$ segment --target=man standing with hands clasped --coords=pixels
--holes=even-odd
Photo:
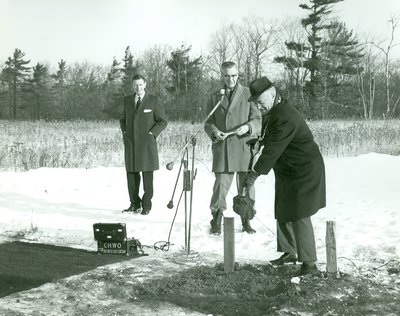
[[[124,212],[130,212],[145,215],[149,213],[152,207],[153,187],[153,171],[159,169],[159,162],[156,138],[167,127],[167,122],[163,107],[160,103],[158,97],[145,93],[146,83],[145,79],[141,74],[137,74],[132,77],[133,93],[135,94],[124,97],[124,109],[123,114],[120,120],[120,125],[123,136],[125,155],[125,164],[127,175],[128,190],[131,204]],[[142,197],[139,196],[139,190],[141,179],[141,172],[143,180],[143,189],[144,193]]]
[[[251,94],[249,101],[256,103],[263,115],[262,133],[259,141],[264,147],[257,161],[245,180],[245,186],[251,188],[260,174],[267,175],[273,168],[275,175],[275,217],[277,221],[277,251],[284,253],[281,257],[270,262],[274,265],[282,265],[298,261],[303,262],[298,275],[313,273],[318,271],[316,264],[317,258],[313,227],[310,217],[320,209],[326,206],[326,191],[324,162],[322,156],[310,130],[302,116],[292,105],[282,98],[275,87],[266,76],[252,81],[249,86]]]
[[[241,85],[238,81],[238,70],[236,64],[232,62],[224,62],[221,67],[221,73],[224,84],[225,92],[221,105],[217,108],[213,114],[205,123],[204,127],[207,134],[213,142],[212,146],[213,162],[212,170],[215,174],[215,179],[210,206],[212,216],[210,233],[216,235],[221,234],[221,224],[223,212],[227,207],[226,198],[236,171],[236,184],[239,195],[243,194],[243,181],[250,168],[252,154],[249,146],[246,142],[251,138],[255,137],[259,134],[261,126],[261,114],[255,105],[248,102],[250,95],[249,89]],[[211,94],[207,106],[207,113],[210,113],[219,100],[220,95],[219,91]],[[250,225],[250,221],[242,219],[243,231],[251,234],[256,232]],[[254,188],[249,188],[250,197],[254,200]]]

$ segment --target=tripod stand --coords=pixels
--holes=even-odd
[[[186,146],[182,156],[181,162],[176,181],[172,197],[167,206],[169,208],[173,208],[173,199],[182,168],[183,166],[183,186],[181,196],[181,198],[183,193],[184,195],[185,231],[185,250],[189,256],[190,252],[191,226],[193,199],[193,183],[197,172],[194,168],[195,153],[196,139],[192,136],[190,140],[190,144],[192,145],[191,170],[188,168],[189,164],[189,151],[187,146]],[[188,200],[188,192],[190,192],[189,201]],[[177,207],[179,206],[180,198]],[[188,201],[189,203],[189,210],[188,207]]]
[[[218,103],[217,103],[206,117],[201,125],[193,132],[191,136],[187,139],[185,144],[175,159],[165,165],[168,170],[172,170],[175,162],[181,157],[181,162],[173,193],[171,199],[167,205],[168,208],[173,208],[173,199],[176,189],[179,177],[183,165],[183,190],[181,196],[184,192],[185,212],[185,249],[188,255],[190,254],[191,223],[192,213],[193,187],[193,182],[195,178],[197,170],[194,170],[195,151],[196,141],[196,136],[202,127],[210,118],[222,103],[225,94],[225,90],[221,89],[219,93],[220,97],[221,97]],[[192,170],[188,170],[189,156],[188,145],[192,145],[192,155],[191,159]],[[189,213],[187,207],[188,201],[187,194],[190,190]]]

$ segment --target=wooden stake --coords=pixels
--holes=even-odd
[[[232,272],[234,271],[235,259],[235,247],[234,224],[234,218],[232,217],[224,217],[224,271],[227,272]]]
[[[330,273],[337,273],[337,259],[336,244],[335,229],[336,225],[334,221],[327,221],[326,224],[326,246],[327,268],[327,272]]]

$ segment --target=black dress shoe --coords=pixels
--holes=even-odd
[[[144,209],[141,211],[141,215],[145,215],[149,214],[150,210],[151,209]]]
[[[304,262],[301,266],[297,274],[299,276],[309,275],[313,275],[318,274],[319,271],[315,263],[306,263]]]
[[[296,263],[297,261],[297,257],[295,254],[285,253],[282,256],[277,259],[272,260],[269,262],[273,265],[280,266],[289,263]]]
[[[136,206],[133,204],[131,204],[128,209],[123,210],[123,212],[134,213],[138,214],[139,212],[140,214],[142,210],[140,206]]]
[[[135,207],[133,211],[133,213],[138,214],[142,212],[142,208],[140,207]]]

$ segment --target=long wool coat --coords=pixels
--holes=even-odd
[[[124,107],[122,116],[120,119],[120,125],[123,135],[125,151],[125,167],[128,172],[149,171],[153,171],[159,169],[159,162],[157,144],[156,139],[161,132],[166,128],[167,122],[164,110],[157,97],[146,93],[138,109],[136,109],[135,100],[135,95],[131,95],[124,97]]]
[[[215,131],[229,132],[234,130],[243,125],[248,124],[250,127],[250,134],[241,136],[231,136],[223,141],[212,143],[213,162],[212,169],[213,172],[244,172],[249,171],[252,153],[249,145],[246,143],[249,139],[254,138],[260,134],[261,126],[261,114],[256,105],[247,101],[250,96],[250,93],[248,88],[238,84],[231,97],[231,103],[229,103],[228,98],[224,97],[221,104],[205,124],[205,130],[208,136],[213,140],[213,135]],[[211,94],[207,106],[207,113],[210,113],[220,99],[219,91]]]
[[[285,101],[274,105],[267,115],[263,128],[263,136],[262,143],[264,147],[262,152],[253,169],[260,174],[268,174],[272,168],[275,174],[275,218],[282,223],[296,220],[313,215],[321,208],[326,207],[326,191],[324,162],[318,146],[314,141],[312,134],[301,114],[291,105]]]

